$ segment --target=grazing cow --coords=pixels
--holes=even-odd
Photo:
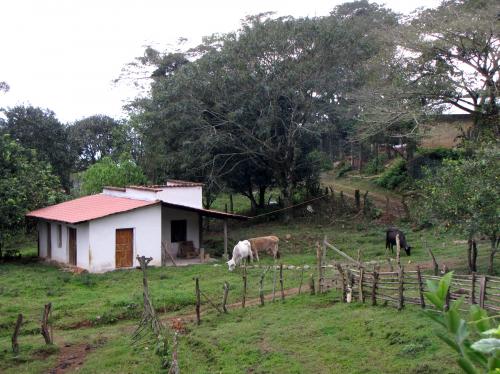
[[[275,236],[266,236],[264,237],[260,237],[248,239],[251,245],[251,249],[255,257],[259,262],[259,257],[258,253],[264,251],[265,251],[275,259],[280,257],[278,246],[279,242],[279,238]]]
[[[404,249],[407,255],[410,256],[411,254],[411,247],[407,244],[404,233],[398,229],[396,228],[389,228],[386,232],[386,249],[390,249],[392,254],[394,251],[393,247],[396,246],[396,236],[399,235],[400,247]]]
[[[227,261],[227,266],[228,264],[229,271],[233,271],[236,266],[244,259],[250,258],[253,263],[253,256],[250,243],[247,239],[243,241],[239,241],[233,250],[233,254],[231,260]]]

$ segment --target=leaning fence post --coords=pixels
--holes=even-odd
[[[222,308],[225,314],[226,313],[228,312],[226,307],[228,295],[229,290],[229,286],[228,282],[224,282],[224,292],[223,297]]]
[[[379,275],[377,271],[375,269],[372,274],[372,292],[371,296],[372,304],[373,306],[377,305],[376,296],[378,281],[378,277]]]
[[[201,295],[199,283],[199,278],[197,277],[195,277],[195,290],[196,302],[195,309],[196,315],[196,319],[198,326],[201,322],[200,314],[201,300]]]
[[[49,319],[51,311],[52,305],[49,301],[49,303],[45,305],[42,320],[41,329],[41,333],[45,340],[46,345],[47,344],[53,344],[53,337],[50,331],[49,330]]]
[[[475,272],[472,272],[471,277],[471,304],[476,304],[475,292],[476,274]]]
[[[486,285],[487,280],[486,276],[482,276],[480,280],[480,289],[479,302],[479,306],[482,308],[484,308],[485,303]]]
[[[242,304],[242,308],[245,308],[246,301],[247,285],[247,274],[246,263],[245,266],[243,268],[243,289]]]
[[[420,304],[422,308],[425,308],[425,301],[423,291],[424,293],[424,289],[422,277],[421,270],[419,265],[417,265],[417,273],[419,292]]]
[[[431,249],[429,248],[426,249],[431,257],[433,264],[433,268],[434,276],[438,276],[439,270],[439,266]]]
[[[14,332],[11,339],[12,343],[12,350],[15,356],[16,355],[20,352],[19,351],[18,336],[19,334],[23,318],[23,314],[18,314],[17,320],[15,326]]]
[[[404,307],[404,267],[400,266],[398,270],[398,281],[399,285],[398,289],[399,299],[398,306],[398,310],[402,310]]]

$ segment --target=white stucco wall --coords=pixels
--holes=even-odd
[[[84,223],[73,226],[69,226],[77,229],[77,266],[91,271],[89,264],[91,262],[89,256],[90,252],[89,231],[90,222],[86,222]]]
[[[177,255],[178,247],[178,243],[171,243],[171,220],[187,220],[187,228],[186,237],[187,241],[193,241],[195,248],[199,248],[199,218],[198,213],[192,212],[166,207],[162,207],[162,241],[168,243],[170,253],[175,256]]]
[[[126,191],[119,191],[121,190],[103,188],[102,194],[117,197],[127,197],[127,195]]]
[[[115,253],[116,229],[121,229],[132,228],[134,233],[133,238],[133,266],[139,265],[136,259],[136,255],[154,258],[150,265],[161,265],[161,234],[162,236],[161,219],[162,209],[160,205],[154,205],[119,214],[116,214],[91,221],[89,224],[89,252],[87,256],[90,260],[88,266],[88,270],[92,272],[102,272],[115,269]]]
[[[150,191],[139,189],[130,188],[126,187],[126,196],[124,197],[135,199],[153,201],[158,199],[156,191]]]
[[[88,230],[89,224],[85,223],[74,225],[43,220],[39,220],[37,227],[39,237],[40,257],[47,258],[47,236],[48,232],[47,227],[47,223],[49,223],[51,227],[51,260],[57,261],[63,263],[69,263],[69,237],[68,228],[75,228],[77,231],[77,266],[83,268],[88,269],[88,253],[89,243]],[[62,235],[61,246],[59,246],[58,237],[58,225],[61,225],[61,233]]]
[[[192,187],[167,187],[162,189],[162,191],[157,193],[157,198],[165,202],[181,205],[198,208],[202,208],[202,186],[194,186]]]

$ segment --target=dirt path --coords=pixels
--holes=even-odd
[[[69,373],[77,370],[83,363],[87,355],[92,349],[90,345],[86,343],[82,343],[73,345],[69,344],[65,344],[60,348],[56,366],[49,371],[48,374],[58,374]]]
[[[389,199],[389,213],[396,217],[400,217],[404,215],[404,208],[400,197],[396,194],[389,191],[387,193],[371,190],[368,186],[369,196],[376,207],[386,212],[387,203],[387,199]],[[354,199],[355,190],[359,189],[362,194],[367,190],[367,186],[359,186],[349,178],[339,180],[329,175],[322,175],[322,181],[323,185],[331,187],[336,191],[343,191],[344,194],[350,198]]]

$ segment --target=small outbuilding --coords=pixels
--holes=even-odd
[[[105,187],[102,193],[79,198],[30,212],[26,216],[37,219],[38,239],[38,252],[40,257],[78,267],[93,272],[102,272],[123,268],[129,268],[138,266],[136,255],[154,258],[150,264],[159,266],[171,260],[181,257],[199,256],[202,245],[202,216],[210,217],[224,220],[225,244],[227,251],[227,219],[247,219],[247,217],[213,210],[202,209],[202,184],[169,179],[165,185],[157,186],[128,186],[124,188]]]

